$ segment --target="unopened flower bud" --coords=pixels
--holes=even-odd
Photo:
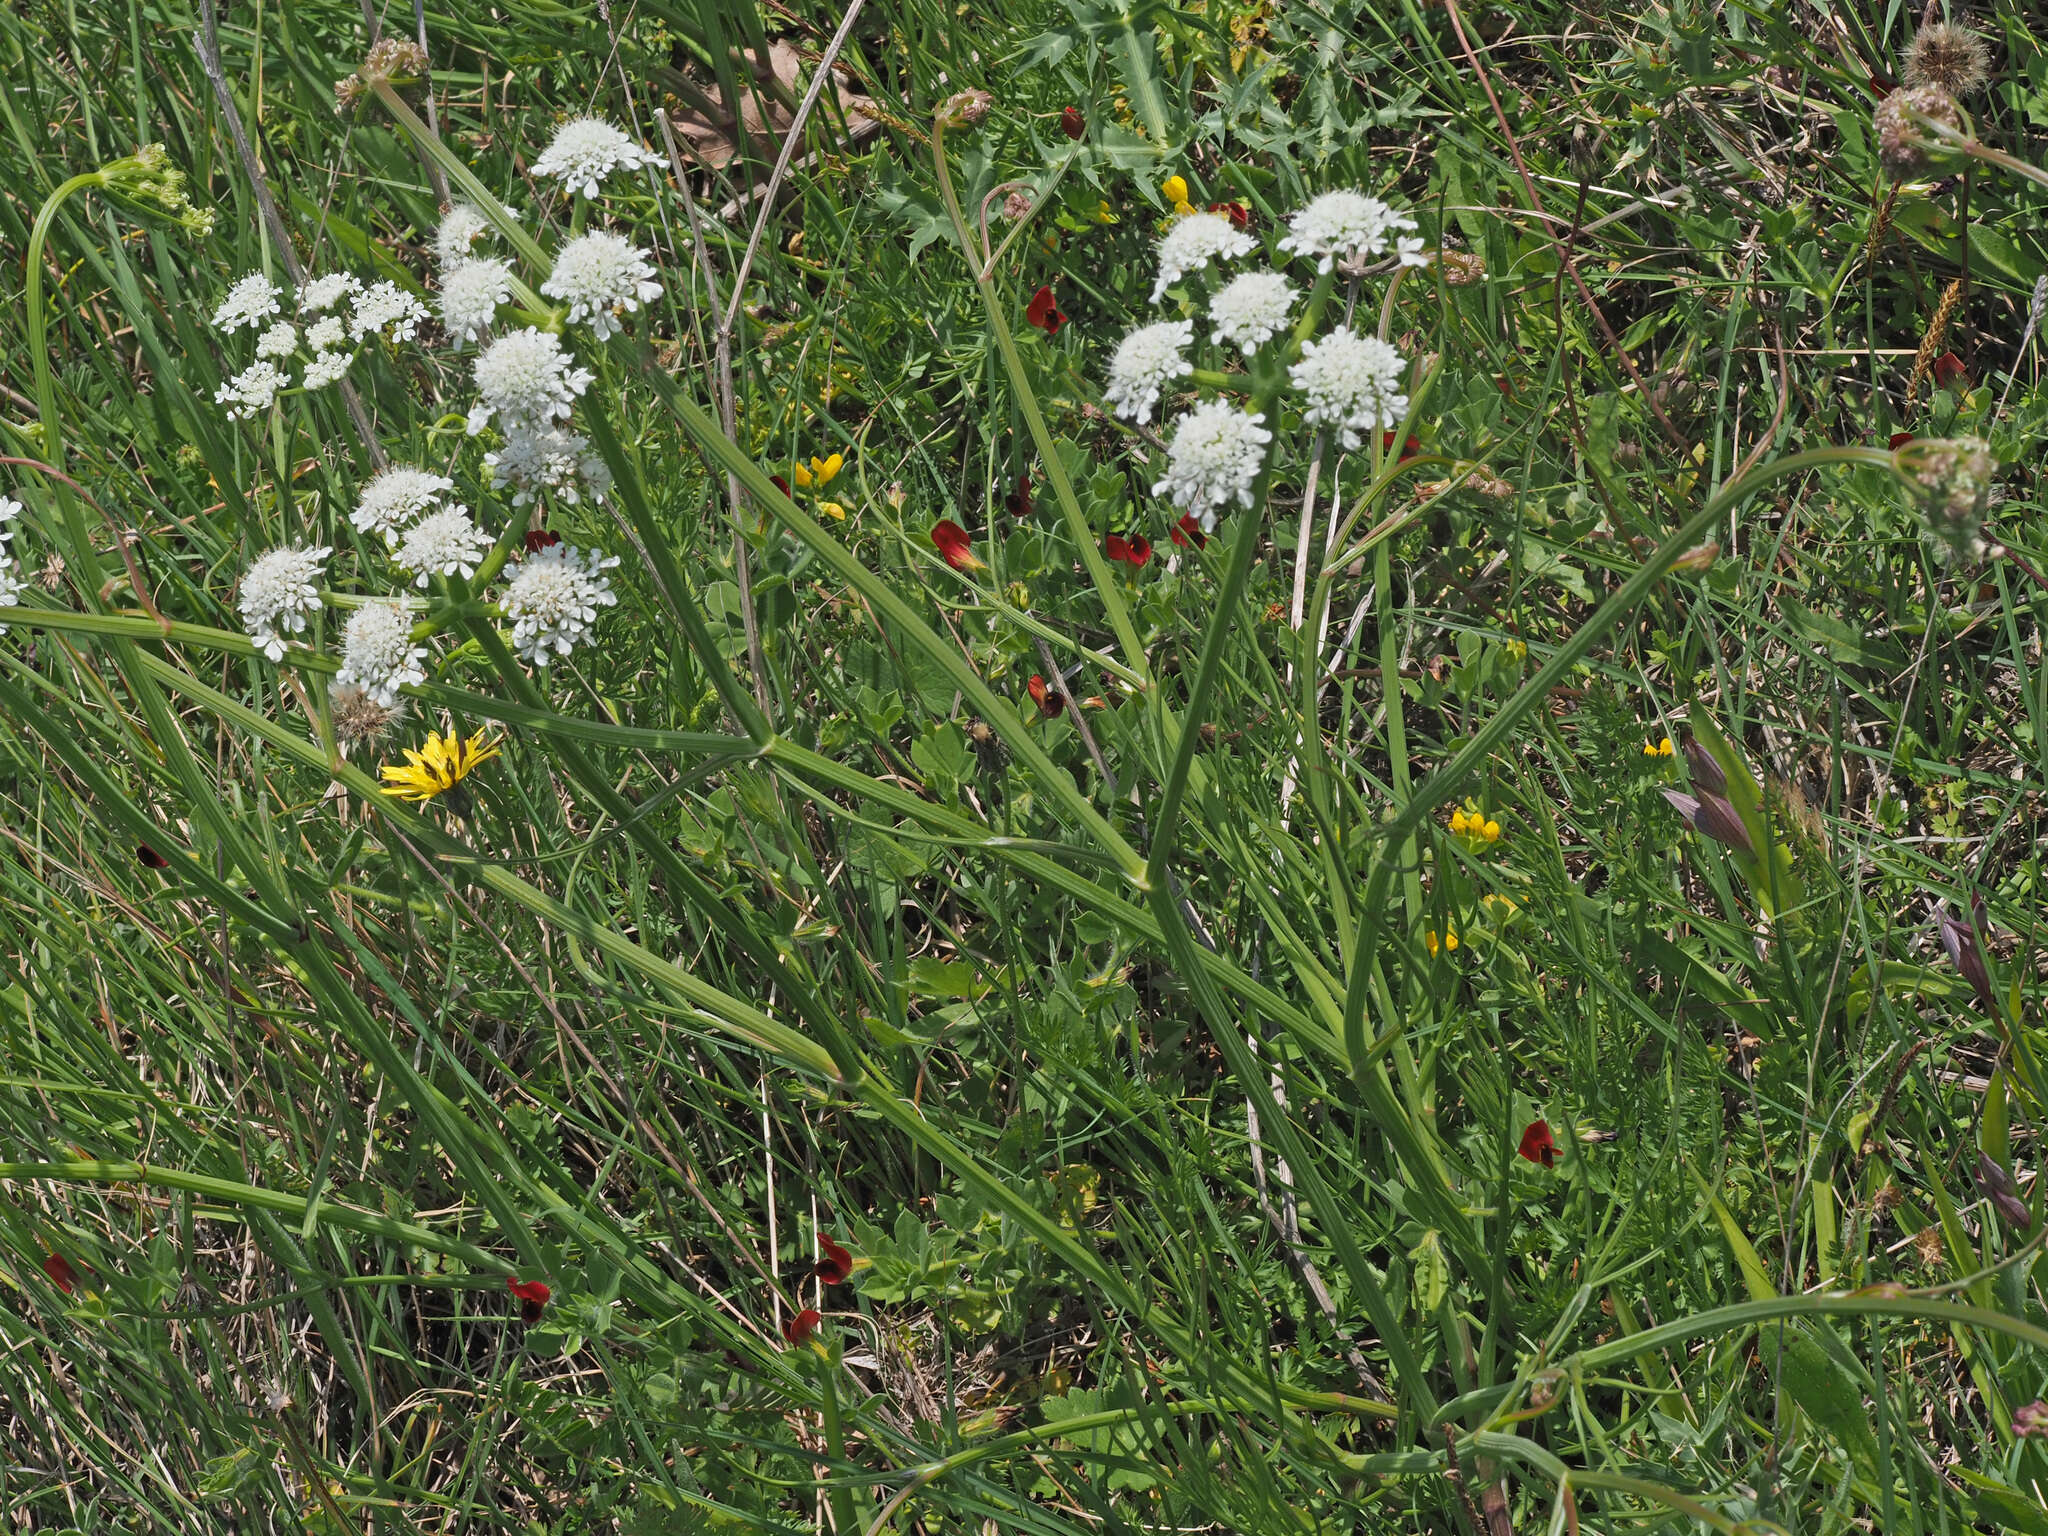
[[[1684,749],[1693,785],[1704,792],[1725,797],[1727,790],[1726,778],[1718,761],[1697,739],[1688,739]]]
[[[1974,1168],[1974,1178],[1978,1189],[1993,1205],[2005,1221],[2023,1231],[2031,1229],[2032,1217],[2030,1209],[2019,1196],[2010,1174],[2002,1165],[1980,1151]]]
[[[429,64],[427,51],[416,42],[395,34],[386,33],[369,51],[358,73],[366,83],[374,83],[381,79],[394,84],[406,83],[425,74]]]
[[[993,105],[993,99],[986,90],[971,89],[956,93],[940,104],[935,113],[935,120],[940,127],[975,127],[985,119]]]
[[[1945,902],[1936,906],[1936,913],[1940,942],[1959,975],[1969,983],[1980,1007],[1988,1014],[1997,1015],[1994,991],[1978,938],[1977,928],[1981,923],[1981,911],[1976,925],[1951,916]]]

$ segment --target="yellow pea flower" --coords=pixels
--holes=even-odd
[[[1468,818],[1462,809],[1454,809],[1450,818],[1449,825],[1451,832],[1455,835],[1461,836],[1465,834],[1468,824]]]
[[[1176,213],[1188,207],[1189,188],[1184,178],[1176,174],[1168,178],[1161,186],[1160,191],[1168,203],[1174,206]]]
[[[464,741],[452,731],[446,736],[431,730],[423,749],[403,748],[406,765],[384,765],[380,771],[385,783],[383,793],[422,803],[455,789],[461,780],[483,762],[500,755],[500,745],[481,731]]]
[[[1100,200],[1094,216],[1096,221],[1101,224],[1112,224],[1120,222],[1118,216],[1114,213],[1106,200]]]
[[[1454,952],[1458,949],[1460,941],[1454,929],[1447,929],[1441,936],[1434,930],[1426,931],[1425,944],[1430,957],[1436,958],[1440,952],[1446,954]]]
[[[820,514],[825,515],[840,521],[846,520],[847,514],[845,508],[840,504],[830,501],[820,501],[817,505],[817,510]]]
[[[1495,819],[1487,819],[1479,829],[1480,834],[1486,842],[1490,844],[1498,841],[1501,834],[1500,824]]]

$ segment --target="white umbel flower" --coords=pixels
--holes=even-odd
[[[1125,336],[1110,361],[1105,399],[1115,414],[1141,424],[1149,421],[1163,391],[1176,378],[1191,374],[1194,366],[1182,354],[1193,338],[1192,321],[1165,321],[1138,328]]]
[[[1220,511],[1232,504],[1249,508],[1252,504],[1252,487],[1261,469],[1272,434],[1263,427],[1264,414],[1246,412],[1226,400],[1211,400],[1198,404],[1181,418],[1169,443],[1166,474],[1152,490],[1199,519],[1206,531],[1213,531]]]
[[[1278,273],[1262,271],[1241,274],[1212,297],[1209,315],[1217,338],[1239,348],[1248,355],[1288,327],[1296,291],[1292,283]]]
[[[1395,427],[1407,413],[1409,400],[1399,389],[1407,365],[1395,347],[1374,336],[1361,337],[1341,328],[1324,337],[1304,343],[1301,360],[1289,370],[1291,382],[1305,396],[1304,421],[1336,429],[1346,450],[1359,447],[1361,432]]]
[[[646,252],[616,234],[599,231],[582,235],[562,247],[549,278],[541,286],[542,293],[570,304],[568,319],[572,324],[588,320],[598,340],[603,340],[621,328],[616,317],[637,310],[641,303],[658,299],[662,291]]]
[[[470,340],[478,340],[494,321],[498,307],[511,300],[510,271],[504,262],[490,259],[463,259],[450,264],[444,271],[440,291],[440,307],[444,328],[459,347]]]
[[[328,315],[315,321],[307,327],[305,338],[307,346],[316,353],[321,352],[343,351],[348,349],[345,322],[338,316]]]
[[[578,504],[585,495],[600,500],[613,482],[610,472],[601,457],[589,451],[586,438],[551,427],[536,432],[518,426],[507,431],[502,447],[484,455],[484,462],[491,471],[493,491],[511,486],[514,506],[528,506],[542,490],[569,504]]]
[[[287,644],[286,636],[304,632],[308,617],[319,608],[318,584],[331,548],[292,545],[273,549],[258,557],[241,580],[240,610],[245,626],[260,650],[274,663],[283,659]]]
[[[364,532],[381,534],[389,544],[395,544],[401,532],[421,515],[441,505],[443,496],[454,489],[454,481],[407,464],[392,464],[373,478],[363,490],[351,518],[353,525]]]
[[[303,387],[308,390],[317,390],[328,386],[345,377],[352,360],[351,355],[345,352],[322,352],[316,354],[305,366]]]
[[[412,644],[413,622],[403,602],[382,600],[364,604],[352,614],[345,628],[342,663],[336,675],[336,686],[354,686],[385,708],[396,706],[400,687],[423,683],[426,677],[421,663],[428,653],[425,646]]]
[[[415,585],[425,587],[433,575],[472,577],[493,543],[471,518],[465,506],[455,505],[436,509],[423,516],[405,532],[393,555],[395,563],[415,576]]]
[[[609,122],[593,117],[580,117],[563,124],[546,150],[533,162],[532,173],[561,180],[569,191],[590,199],[599,196],[599,183],[615,170],[660,165],[660,158],[633,141]]]
[[[1278,241],[1279,248],[1316,260],[1318,272],[1329,273],[1337,259],[1351,260],[1384,252],[1390,231],[1416,229],[1415,221],[1378,199],[1353,190],[1335,190],[1318,196],[1289,219],[1289,233]]]
[[[264,274],[256,273],[244,277],[234,284],[213,315],[213,325],[224,334],[230,334],[246,326],[253,328],[280,311],[280,291]]]
[[[13,538],[17,530],[14,525],[19,520],[24,506],[19,501],[0,494],[0,547]],[[0,548],[0,559],[6,558],[5,548]]]
[[[514,649],[534,665],[548,666],[552,652],[565,656],[588,637],[600,607],[614,605],[617,599],[603,572],[618,565],[617,557],[600,557],[598,553],[556,543],[529,556],[520,563],[501,597],[501,608],[512,624]]]
[[[288,379],[270,361],[259,361],[220,387],[215,395],[216,403],[228,406],[227,414],[231,420],[249,419],[270,408],[280,392],[288,386]]]
[[[360,287],[358,280],[349,273],[333,273],[311,280],[300,290],[298,298],[300,312],[304,314],[324,312],[331,309],[343,299],[357,292]]]
[[[1156,303],[1170,286],[1187,273],[1204,267],[1212,260],[1227,260],[1249,253],[1256,245],[1249,235],[1237,229],[1228,217],[1216,213],[1198,212],[1180,217],[1160,240],[1158,247],[1159,272],[1150,299]]]
[[[474,436],[496,416],[508,436],[514,428],[542,431],[552,421],[569,417],[574,399],[587,388],[595,376],[588,370],[575,369],[556,335],[528,327],[502,337],[485,349],[474,366],[474,380],[483,400],[468,413],[469,432]]]
[[[353,294],[352,332],[360,340],[376,332],[395,342],[415,339],[417,324],[430,318],[428,310],[415,298],[387,280]]]
[[[487,217],[471,204],[455,202],[444,216],[436,234],[435,243],[437,257],[444,268],[469,259],[476,239],[490,234],[491,226]]]
[[[296,329],[289,321],[278,321],[259,336],[255,350],[258,358],[269,359],[285,359],[294,355],[298,347],[298,334]]]
[[[1424,240],[1418,236],[1401,236],[1396,239],[1396,250],[1399,267],[1425,269],[1430,266],[1434,258],[1433,253],[1426,249]]]

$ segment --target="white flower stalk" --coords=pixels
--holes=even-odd
[[[488,259],[461,259],[445,267],[440,290],[440,309],[444,327],[458,348],[470,341],[479,340],[495,319],[498,306],[511,301],[511,272],[504,262]]]
[[[288,385],[288,379],[270,361],[259,361],[220,387],[215,394],[216,403],[227,406],[230,420],[250,419],[271,407],[277,397]]]
[[[1246,412],[1228,401],[1212,400],[1198,404],[1181,418],[1169,443],[1166,474],[1152,490],[1200,520],[1205,531],[1213,531],[1220,511],[1233,504],[1252,507],[1252,487],[1261,469],[1272,434],[1263,426],[1264,414]]]
[[[259,359],[281,360],[292,357],[297,352],[299,339],[297,329],[289,321],[280,321],[267,329],[259,336],[256,346],[256,354]]]
[[[1290,380],[1305,398],[1304,421],[1337,430],[1346,450],[1359,447],[1361,432],[1395,427],[1407,413],[1409,400],[1400,390],[1407,366],[1397,349],[1375,336],[1360,337],[1343,328],[1324,337],[1304,343],[1301,360],[1290,369]]]
[[[611,473],[601,457],[589,451],[586,438],[551,427],[536,432],[516,426],[508,431],[501,447],[484,455],[484,463],[491,471],[493,491],[511,487],[514,506],[529,506],[543,490],[569,504],[578,504],[585,495],[600,500],[612,484]]]
[[[1256,247],[1250,235],[1238,230],[1225,215],[1201,212],[1180,216],[1158,244],[1159,273],[1150,298],[1156,304],[1169,287],[1187,273],[1204,268],[1210,262],[1228,260],[1248,253]]]
[[[529,556],[520,563],[502,595],[501,608],[512,625],[514,649],[534,665],[547,667],[553,653],[566,656],[589,636],[599,607],[614,605],[617,599],[603,572],[618,565],[617,557],[600,557],[598,553],[556,543]]]
[[[1163,393],[1174,379],[1193,373],[1193,364],[1182,355],[1192,339],[1193,325],[1188,321],[1167,321],[1144,326],[1130,332],[1119,345],[1109,365],[1105,399],[1116,415],[1140,424],[1148,422]]]
[[[352,359],[351,354],[344,352],[322,352],[317,354],[305,365],[303,386],[307,390],[318,390],[329,386],[346,376]]]
[[[234,284],[211,318],[215,328],[224,334],[230,334],[246,326],[253,328],[263,323],[267,318],[280,312],[280,291],[265,275],[256,273],[244,277]]]
[[[318,583],[332,548],[291,545],[273,549],[258,557],[242,579],[239,607],[247,632],[272,663],[283,660],[288,636],[305,632],[308,617],[319,609]]]
[[[529,328],[503,336],[482,352],[474,367],[474,380],[482,399],[469,413],[468,430],[473,436],[496,417],[508,437],[513,429],[543,430],[553,421],[569,417],[574,399],[585,391],[595,376],[590,371],[572,368],[573,359],[563,351],[556,335]]]
[[[384,281],[353,294],[352,332],[359,341],[373,334],[382,334],[393,342],[415,340],[417,324],[430,318],[429,312],[419,301],[390,281]]]
[[[636,143],[609,122],[593,117],[580,117],[563,124],[546,150],[533,162],[532,173],[562,181],[569,192],[588,198],[597,198],[601,182],[614,171],[660,165],[660,158]]]
[[[392,464],[372,479],[363,489],[357,507],[351,514],[352,525],[365,532],[383,535],[388,544],[395,545],[401,533],[422,514],[441,506],[444,495],[454,489],[454,481],[407,464]]]
[[[305,335],[306,346],[314,352],[346,351],[349,347],[345,324],[339,316],[325,316],[308,326]]]
[[[415,576],[415,586],[426,587],[432,575],[473,577],[493,541],[473,522],[465,506],[453,505],[429,512],[406,530],[393,555],[394,563]]]
[[[1209,314],[1216,337],[1248,354],[1288,328],[1296,292],[1292,283],[1278,272],[1248,272],[1232,280],[1211,299]]]
[[[568,303],[570,323],[588,321],[600,341],[621,329],[616,317],[639,310],[640,304],[658,299],[663,292],[645,252],[618,235],[600,231],[584,234],[561,248],[549,278],[541,284],[541,293]]]
[[[1279,248],[1316,260],[1318,273],[1329,273],[1338,259],[1353,260],[1385,252],[1390,231],[1416,229],[1415,220],[1396,212],[1381,200],[1350,189],[1323,193],[1289,218],[1289,233],[1278,241]]]
[[[331,309],[343,299],[359,291],[361,285],[355,277],[346,273],[333,273],[311,280],[300,291],[298,297],[299,309],[302,315],[323,312]]]
[[[379,600],[362,605],[351,616],[345,628],[342,662],[335,679],[340,688],[352,685],[386,709],[397,706],[400,687],[424,683],[425,673],[421,663],[428,653],[425,646],[412,643],[413,620],[402,601]]]
[[[474,242],[492,231],[487,217],[471,204],[455,202],[444,216],[436,234],[435,247],[439,262],[446,269],[471,258]]]

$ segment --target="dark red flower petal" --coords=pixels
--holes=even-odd
[[[1932,368],[1933,377],[1938,387],[1946,388],[1953,382],[1964,375],[1965,367],[1961,359],[1953,352],[1946,352],[1934,361]]]
[[[1198,550],[1205,548],[1209,537],[1203,530],[1198,519],[1192,514],[1185,514],[1171,533],[1172,542],[1178,546],[1187,547],[1191,545]]]
[[[507,1289],[522,1302],[522,1322],[529,1327],[539,1322],[551,1297],[551,1289],[546,1283],[539,1281],[522,1281],[514,1277],[507,1277]]]
[[[1397,462],[1405,462],[1419,453],[1421,446],[1418,439],[1410,434],[1403,445]],[[1391,430],[1382,433],[1382,452],[1392,451],[1395,435]]]
[[[1020,519],[1029,518],[1033,512],[1033,502],[1030,476],[1028,472],[1019,475],[1015,489],[1005,496],[1005,509],[1009,516]]]
[[[140,863],[155,870],[169,868],[170,860],[147,843],[137,844],[135,856]]]
[[[1888,447],[1895,450],[1902,446],[1915,440],[1915,434],[1903,431],[1891,434],[1888,440]]]
[[[67,1295],[73,1294],[77,1279],[73,1266],[60,1254],[50,1253],[42,1262],[42,1268],[51,1284]]]
[[[828,1235],[820,1234],[818,1243],[824,1254],[815,1265],[815,1274],[825,1285],[836,1285],[844,1283],[851,1273],[853,1262],[851,1253]]]
[[[1528,1161],[1540,1163],[1546,1169],[1553,1168],[1557,1147],[1551,1130],[1546,1121],[1539,1119],[1527,1126],[1522,1134],[1518,1153]]]
[[[936,524],[931,531],[932,541],[947,563],[955,569],[965,572],[982,568],[983,564],[972,552],[970,535],[954,521],[947,519]]]
[[[770,476],[771,481],[785,497],[789,497],[791,493],[789,484],[783,476],[776,474]]]
[[[1027,691],[1032,700],[1043,710],[1049,694],[1049,689],[1042,675],[1032,674],[1027,685]]]
[[[1062,112],[1060,118],[1060,126],[1065,135],[1071,140],[1078,141],[1084,137],[1086,130],[1085,119],[1077,107],[1069,105]]]
[[[822,1315],[817,1309],[805,1308],[786,1321],[782,1330],[785,1340],[792,1345],[803,1345],[822,1321]]]
[[[1067,318],[1060,310],[1050,286],[1041,286],[1032,297],[1027,306],[1026,317],[1028,323],[1045,331],[1048,336],[1054,335]]]
[[[1027,692],[1041,712],[1041,718],[1050,718],[1065,712],[1067,701],[1062,693],[1048,685],[1042,676],[1033,674],[1027,685]]]
[[[1239,231],[1249,230],[1251,219],[1249,208],[1241,202],[1229,201],[1212,203],[1208,207],[1208,212],[1224,214]]]
[[[548,529],[542,528],[527,531],[524,535],[524,544],[528,553],[536,553],[541,550],[561,543],[559,535]]]
[[[1115,534],[1108,534],[1105,540],[1105,552],[1111,560],[1127,560],[1131,558],[1131,550],[1129,544],[1122,536]]]
[[[1134,535],[1128,538],[1111,533],[1105,540],[1105,551],[1110,559],[1124,561],[1136,568],[1142,568],[1151,557],[1152,549],[1149,541],[1140,536]]]
[[[1128,542],[1130,564],[1142,568],[1152,556],[1152,547],[1149,541],[1141,536],[1133,535]]]

